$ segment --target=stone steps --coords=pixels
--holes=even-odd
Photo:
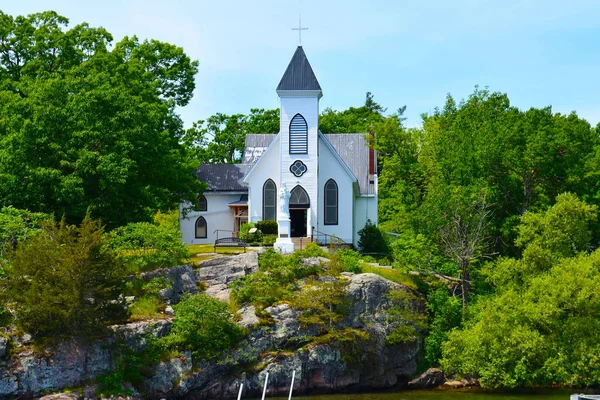
[[[310,238],[306,237],[291,237],[292,241],[294,244],[294,249],[297,250],[302,250],[306,247],[307,243],[310,243]]]

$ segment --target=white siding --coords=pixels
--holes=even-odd
[[[278,191],[280,187],[279,182],[280,171],[279,170],[279,152],[280,140],[276,137],[271,147],[267,152],[263,154],[259,164],[256,165],[249,180],[249,199],[248,203],[249,211],[249,222],[255,222],[263,219],[262,212],[262,203],[263,185],[268,179],[272,179],[275,183]]]
[[[187,214],[185,218],[180,218],[180,229],[182,233],[182,241],[188,244],[200,244],[213,243],[217,238],[217,234],[215,230],[220,229],[230,231],[234,231],[234,215],[232,209],[227,205],[240,199],[241,194],[220,194],[204,193],[207,200],[207,211],[201,212],[192,211]],[[203,216],[207,223],[207,238],[203,239],[195,238],[195,224],[198,217]],[[231,236],[231,232],[219,232],[219,237]]]
[[[354,194],[353,181],[343,166],[331,151],[329,147],[320,138],[319,143],[319,167],[318,186],[319,190],[318,203],[318,221],[315,227],[316,230],[330,235],[334,235],[341,238],[344,242],[353,243],[353,220],[352,216],[354,211]],[[324,186],[329,179],[335,180],[338,186],[338,225],[324,225]]]
[[[354,245],[356,246],[359,238],[358,231],[362,229],[366,223],[369,218],[373,224],[378,224],[377,209],[377,197],[373,196],[369,197],[363,196],[355,198],[354,221]]]

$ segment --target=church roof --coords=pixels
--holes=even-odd
[[[237,192],[247,192],[248,188],[243,182],[243,179],[253,165],[251,164],[204,164],[199,166],[197,173],[198,180],[208,183],[207,191],[228,192],[232,191]]]
[[[316,90],[321,91],[321,88],[303,49],[302,46],[298,46],[276,90]]]
[[[365,134],[360,133],[340,134],[324,134],[326,139],[337,153],[358,181],[361,194],[375,194],[375,186],[369,178],[369,150],[365,138]],[[255,164],[264,153],[276,136],[273,134],[247,134],[244,155],[243,153],[242,163]]]

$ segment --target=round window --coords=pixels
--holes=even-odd
[[[296,160],[291,164],[290,168],[290,172],[291,172],[297,177],[299,177],[303,175],[307,170],[307,166],[301,161],[300,160]]]

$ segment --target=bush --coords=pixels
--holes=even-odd
[[[255,224],[256,228],[261,231],[264,235],[277,235],[278,233],[278,225],[277,221],[271,220],[265,220],[263,221],[257,221]]]
[[[259,257],[259,272],[237,280],[231,286],[233,300],[239,304],[249,302],[260,307],[266,307],[282,300],[288,299],[295,286],[295,280],[316,274],[323,269],[319,266],[306,266],[301,263],[302,258],[314,257],[325,253],[316,245],[308,245],[305,250],[296,252],[288,256],[276,252],[272,249],[267,250]]]
[[[43,224],[40,233],[19,244],[15,250],[10,250],[7,254],[7,261],[3,263],[7,278],[1,281],[6,308],[14,315],[18,327],[39,338],[55,339],[76,335],[96,335],[102,330],[103,324],[116,322],[124,319],[127,313],[126,308],[120,298],[126,272],[114,253],[107,245],[100,223],[86,216],[80,227],[69,225],[63,219],[59,224],[53,221]]]
[[[267,235],[262,237],[262,245],[267,246],[273,246],[277,239],[277,236],[273,235]]]
[[[156,268],[173,266],[182,263],[188,256],[187,250],[181,239],[181,233],[177,225],[172,224],[170,215],[158,213],[155,219],[155,223],[131,223],[110,232],[108,238],[110,246],[119,253],[125,264],[134,272],[146,271]]]
[[[254,223],[250,222],[241,224],[239,234],[239,238],[245,241],[250,244],[259,244],[261,240],[261,234],[258,230],[254,233],[249,233],[249,230],[256,227]]]
[[[200,293],[186,297],[179,303],[173,306],[175,314],[170,334],[162,339],[166,347],[179,350],[191,350],[194,356],[202,358],[212,358],[236,344],[244,335],[245,331],[234,322],[234,315],[226,304],[204,294]]]
[[[389,249],[388,244],[383,234],[378,227],[369,220],[368,219],[365,226],[359,231],[358,249],[360,253],[366,253],[389,254]]]

